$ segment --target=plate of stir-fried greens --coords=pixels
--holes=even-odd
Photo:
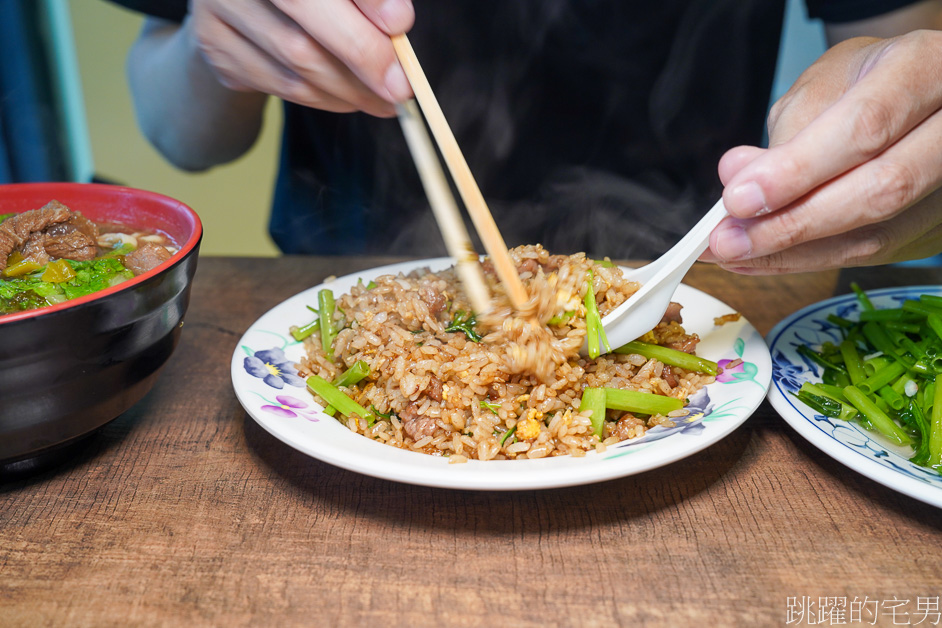
[[[866,291],[853,284],[853,292],[808,306],[779,323],[767,336],[773,362],[773,380],[768,399],[787,422],[814,445],[843,464],[888,487],[935,506],[942,507],[942,286],[917,286]]]

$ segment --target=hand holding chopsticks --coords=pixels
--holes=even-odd
[[[453,135],[428,81],[406,36],[402,34],[393,36],[392,41],[400,62],[410,83],[457,188],[499,277],[515,309],[522,310],[529,298],[508,252],[506,245]],[[461,271],[462,261],[467,268],[470,255],[475,255],[449,189],[421,120],[416,115],[413,102],[399,108],[401,122],[412,152],[450,253],[459,261],[459,272],[464,272],[470,279],[470,283],[462,276],[474,307],[484,312],[474,300],[481,298],[471,293],[479,290],[470,270]],[[421,126],[421,134],[426,137],[423,143],[416,126]],[[428,166],[434,161],[435,168]]]

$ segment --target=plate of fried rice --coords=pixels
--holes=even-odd
[[[482,263],[493,298],[491,312],[473,314],[449,257],[391,265],[328,280],[277,305],[247,329],[234,351],[230,370],[236,395],[250,416],[275,437],[307,455],[342,468],[389,480],[446,488],[490,490],[538,489],[587,484],[642,472],[678,461],[724,438],[749,417],[765,397],[771,378],[771,359],[763,338],[747,320],[721,301],[683,284],[661,323],[645,336],[623,347],[609,348],[597,322],[640,287],[623,275],[629,269],[581,255],[552,255],[537,244],[510,250],[530,299],[522,310],[514,310],[487,259]]]

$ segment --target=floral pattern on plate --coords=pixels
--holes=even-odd
[[[689,415],[677,420],[674,428],[655,427],[641,437],[580,458],[565,456],[534,460],[495,461],[449,464],[447,459],[401,450],[369,440],[354,433],[322,411],[303,387],[294,364],[303,354],[302,345],[289,335],[289,326],[309,323],[312,316],[307,306],[317,302],[317,292],[327,286],[339,294],[357,283],[383,274],[409,271],[424,266],[437,270],[452,264],[447,258],[388,266],[350,275],[304,291],[272,309],[247,330],[234,351],[231,368],[234,391],[245,409],[262,427],[287,444],[319,460],[360,473],[413,484],[463,489],[505,490],[534,489],[585,484],[643,472],[680,460],[722,439],[745,421],[765,397],[771,378],[771,359],[761,335],[744,319],[716,327],[713,319],[732,312],[728,306],[708,295],[682,284],[674,298],[684,306],[684,326],[702,337],[697,354],[730,365],[719,380],[692,396]]]
[[[922,501],[942,507],[942,476],[930,469],[913,464],[907,459],[911,453],[907,449],[894,446],[853,422],[848,422],[819,415],[793,397],[804,382],[821,382],[821,368],[797,352],[797,347],[804,344],[816,347],[826,342],[839,343],[843,338],[839,328],[826,320],[829,313],[855,321],[859,316],[859,303],[855,294],[848,294],[817,303],[800,310],[779,323],[766,337],[772,357],[773,381],[769,396],[770,403],[794,429],[827,454],[851,468],[880,483]],[[877,308],[898,308],[906,299],[916,299],[922,294],[942,295],[942,286],[914,286],[868,291],[867,295]]]

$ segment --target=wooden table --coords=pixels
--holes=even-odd
[[[486,626],[735,625],[810,625],[826,596],[846,605],[828,624],[938,625],[942,586],[942,511],[876,484],[827,457],[795,433],[766,402],[740,429],[705,451],[655,471],[590,486],[510,493],[453,491],[398,484],[342,470],[303,455],[270,436],[243,411],[230,387],[229,362],[239,336],[266,310],[331,274],[343,274],[393,260],[285,257],[278,259],[203,258],[200,263],[181,343],[152,392],[137,406],[101,430],[74,456],[53,469],[0,483],[0,624],[21,626],[194,625]],[[741,278],[704,265],[693,269],[686,282],[718,297],[745,314],[762,334],[798,307],[844,292],[854,279],[866,288],[942,281],[940,269],[874,269],[779,277]]]

